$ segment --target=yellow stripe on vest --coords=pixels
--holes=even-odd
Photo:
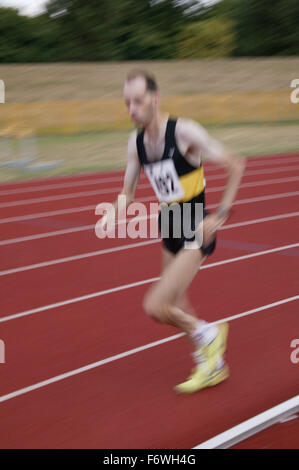
[[[203,166],[196,169],[189,173],[180,177],[180,182],[184,190],[184,199],[179,202],[189,201],[202,192],[204,188],[204,175]]]

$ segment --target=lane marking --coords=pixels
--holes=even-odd
[[[289,415],[299,411],[299,395],[294,397],[247,420],[208,440],[194,447],[193,449],[226,449],[262,431],[283,419],[286,419]]]
[[[285,169],[280,167],[279,168],[267,169],[256,170],[245,172],[243,178],[248,176],[252,176],[264,174],[282,173],[286,172],[290,172],[295,170],[299,170],[299,165],[294,165],[296,166],[290,166]],[[208,177],[208,180],[215,180],[222,179],[226,177],[226,176],[225,172],[224,174],[211,176]]]
[[[93,215],[94,215],[96,204],[86,206],[81,206],[73,208],[42,212],[40,213],[34,213],[23,216],[17,216],[6,218],[0,219],[0,224],[16,222],[34,219],[39,218],[50,217],[54,216],[80,212],[89,211],[93,211]],[[157,201],[157,198],[154,196],[146,198],[147,197],[139,198],[134,199],[137,202],[146,202]]]
[[[0,224],[10,223],[23,221],[60,215],[83,212],[86,211],[93,211],[93,216],[95,209],[95,205],[90,205],[88,206],[81,206],[73,208],[50,211],[38,213],[34,213],[22,216],[17,216],[0,219]],[[299,191],[292,191],[294,192],[280,193],[275,193],[270,195],[260,196],[236,200],[233,205],[238,205],[250,203],[255,202],[261,202],[265,201],[278,199],[283,198],[294,197],[299,196]],[[135,201],[138,202],[148,202],[157,201],[156,197],[153,196],[148,198],[136,198]],[[210,204],[212,205],[207,205],[207,209],[212,209],[218,207],[219,204]]]
[[[95,195],[108,194],[112,194],[122,190],[122,187],[115,187],[113,188],[108,188],[99,190],[91,191],[85,191],[77,193],[70,193],[59,195],[28,199],[23,199],[15,201],[1,203],[0,208],[14,207],[17,206],[34,204],[39,203],[68,199],[83,197],[87,197]],[[261,174],[268,174],[278,172],[282,173],[281,168],[271,170],[267,171],[263,170],[258,170],[250,172],[244,174],[244,177],[256,175]],[[225,173],[220,175],[215,175],[207,178],[208,183],[212,180],[225,179],[228,177]],[[151,188],[151,184],[140,184],[137,189],[142,189]],[[294,166],[287,171],[293,171],[299,169],[299,166]],[[239,188],[246,187],[246,182],[245,185],[240,185]]]
[[[112,362],[125,358],[143,351],[147,350],[165,343],[170,342],[185,336],[185,333],[181,333],[156,341],[147,344],[124,352],[98,361],[56,376],[51,378],[34,384],[4,395],[0,397],[0,403],[1,403],[49,385],[66,379]],[[211,325],[219,324],[228,321],[230,321],[250,315],[260,311],[265,310],[290,302],[295,301],[299,299],[299,294],[297,296],[286,298],[276,302],[232,316],[230,317],[224,318],[216,322],[211,322]]]
[[[72,182],[57,183],[53,183],[36,186],[14,189],[0,190],[0,196],[26,193],[44,191],[72,187],[84,186],[114,182],[118,182],[122,179],[124,174],[124,169],[122,173],[117,176],[112,177],[100,176],[94,179],[88,179],[76,180]],[[284,158],[282,162],[278,161],[258,162],[251,161],[247,161],[246,167],[255,167],[271,165],[271,167],[274,165],[280,165],[280,168],[288,168],[288,165],[284,166],[286,162],[287,163],[298,163],[299,159],[299,156],[295,157]],[[219,167],[216,165],[214,166],[208,166],[205,170],[207,174],[214,171],[218,171]],[[142,172],[139,179],[146,179],[146,175]],[[95,176],[93,172],[89,176]],[[206,164],[204,161],[204,167]],[[71,177],[75,175],[69,176]]]
[[[98,178],[85,180],[81,180],[67,183],[56,183],[45,185],[38,186],[28,187],[21,189],[0,190],[0,194],[1,196],[5,195],[9,195],[18,194],[51,190],[58,189],[72,188],[78,186],[84,186],[100,184],[118,182],[122,179],[123,175],[118,176]],[[145,175],[141,174],[140,179],[145,179]]]
[[[4,246],[12,244],[21,243],[28,241],[40,239],[69,234],[85,231],[91,230],[95,230],[95,224],[83,226],[76,227],[55,231],[47,232],[39,234],[20,237],[10,239],[0,240],[0,246]],[[276,216],[272,216],[264,218],[258,219],[254,219],[246,222],[246,221],[229,225],[224,225],[217,230],[223,230],[240,226],[249,225],[257,223],[261,223],[271,221],[299,216],[299,212],[293,212],[295,213],[280,214]],[[141,216],[138,220],[144,220]],[[155,216],[149,216],[149,218],[157,217]]]
[[[111,248],[90,252],[80,254],[48,261],[38,263],[21,267],[0,271],[0,276],[3,276],[20,272],[36,269],[44,267],[51,266],[59,264],[88,258],[93,257],[124,250],[141,247],[149,245],[160,242],[160,239],[157,239],[148,241],[129,244],[119,246]]]
[[[22,312],[5,316],[5,317],[0,318],[0,323],[2,323],[19,318],[35,314],[41,312],[60,307],[99,297],[101,296],[144,285],[154,282],[160,279],[160,276],[159,276],[128,284],[123,285],[89,294],[50,304],[32,309]],[[206,269],[231,263],[253,258],[273,253],[290,249],[298,246],[298,244],[293,244],[268,250],[264,250],[259,252],[232,258],[204,265],[199,270]]]
[[[0,204],[0,208],[14,207],[16,206],[27,205],[46,202],[62,200],[75,198],[86,197],[103,194],[110,194],[122,190],[122,187],[118,187],[116,188],[110,188],[98,190],[90,191],[85,191],[77,193],[70,193],[61,195],[41,197],[42,198],[36,198],[3,203]],[[142,184],[138,185],[138,189],[143,189],[151,187],[149,184]]]
[[[162,242],[159,238],[152,240],[123,245],[95,251],[80,254],[46,261],[23,266],[15,268],[11,268],[6,270],[0,271],[0,276],[4,276],[17,273],[41,268],[56,265],[88,258],[116,252],[120,251],[124,251],[130,249],[137,248]],[[299,243],[295,243],[295,244],[283,246],[261,252],[259,252],[265,254],[270,252],[274,252],[287,249],[295,248],[299,246]],[[255,252],[254,254],[244,255],[249,258],[256,255]],[[206,266],[206,265],[202,265],[203,270]],[[241,259],[246,259],[242,257],[238,257]],[[211,264],[207,265],[208,266],[211,266]]]
[[[290,182],[295,182],[299,180],[299,177],[295,176],[294,177],[282,178],[272,179],[246,183],[242,183],[239,187],[240,189],[245,188],[262,186],[276,184],[280,184]],[[215,192],[222,191],[227,187],[225,186],[220,186],[222,187],[211,188],[211,189],[207,188],[206,192]]]

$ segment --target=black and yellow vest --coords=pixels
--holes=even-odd
[[[148,161],[144,145],[144,130],[140,131],[137,136],[137,145],[138,157],[143,168],[160,202],[172,203],[175,202],[187,202],[193,199],[204,191],[205,185],[203,166],[195,167],[189,163],[180,152],[176,144],[175,135],[176,119],[169,119],[166,127],[164,152],[161,160],[153,162]]]

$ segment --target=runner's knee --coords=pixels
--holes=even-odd
[[[143,307],[147,315],[151,318],[159,322],[164,323],[168,323],[169,313],[169,307],[167,304],[163,303],[158,299],[151,295],[147,295],[144,299],[143,303]]]

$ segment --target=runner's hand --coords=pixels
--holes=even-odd
[[[106,237],[108,233],[113,232],[115,228],[115,224],[116,220],[115,211],[110,211],[112,212],[106,212],[102,217],[97,223],[95,228],[96,234],[98,238],[104,238]]]
[[[213,240],[215,236],[217,229],[219,229],[222,224],[226,221],[227,217],[223,216],[219,217],[216,213],[214,214],[210,214],[205,217],[203,221],[203,245],[206,246],[210,244]]]

